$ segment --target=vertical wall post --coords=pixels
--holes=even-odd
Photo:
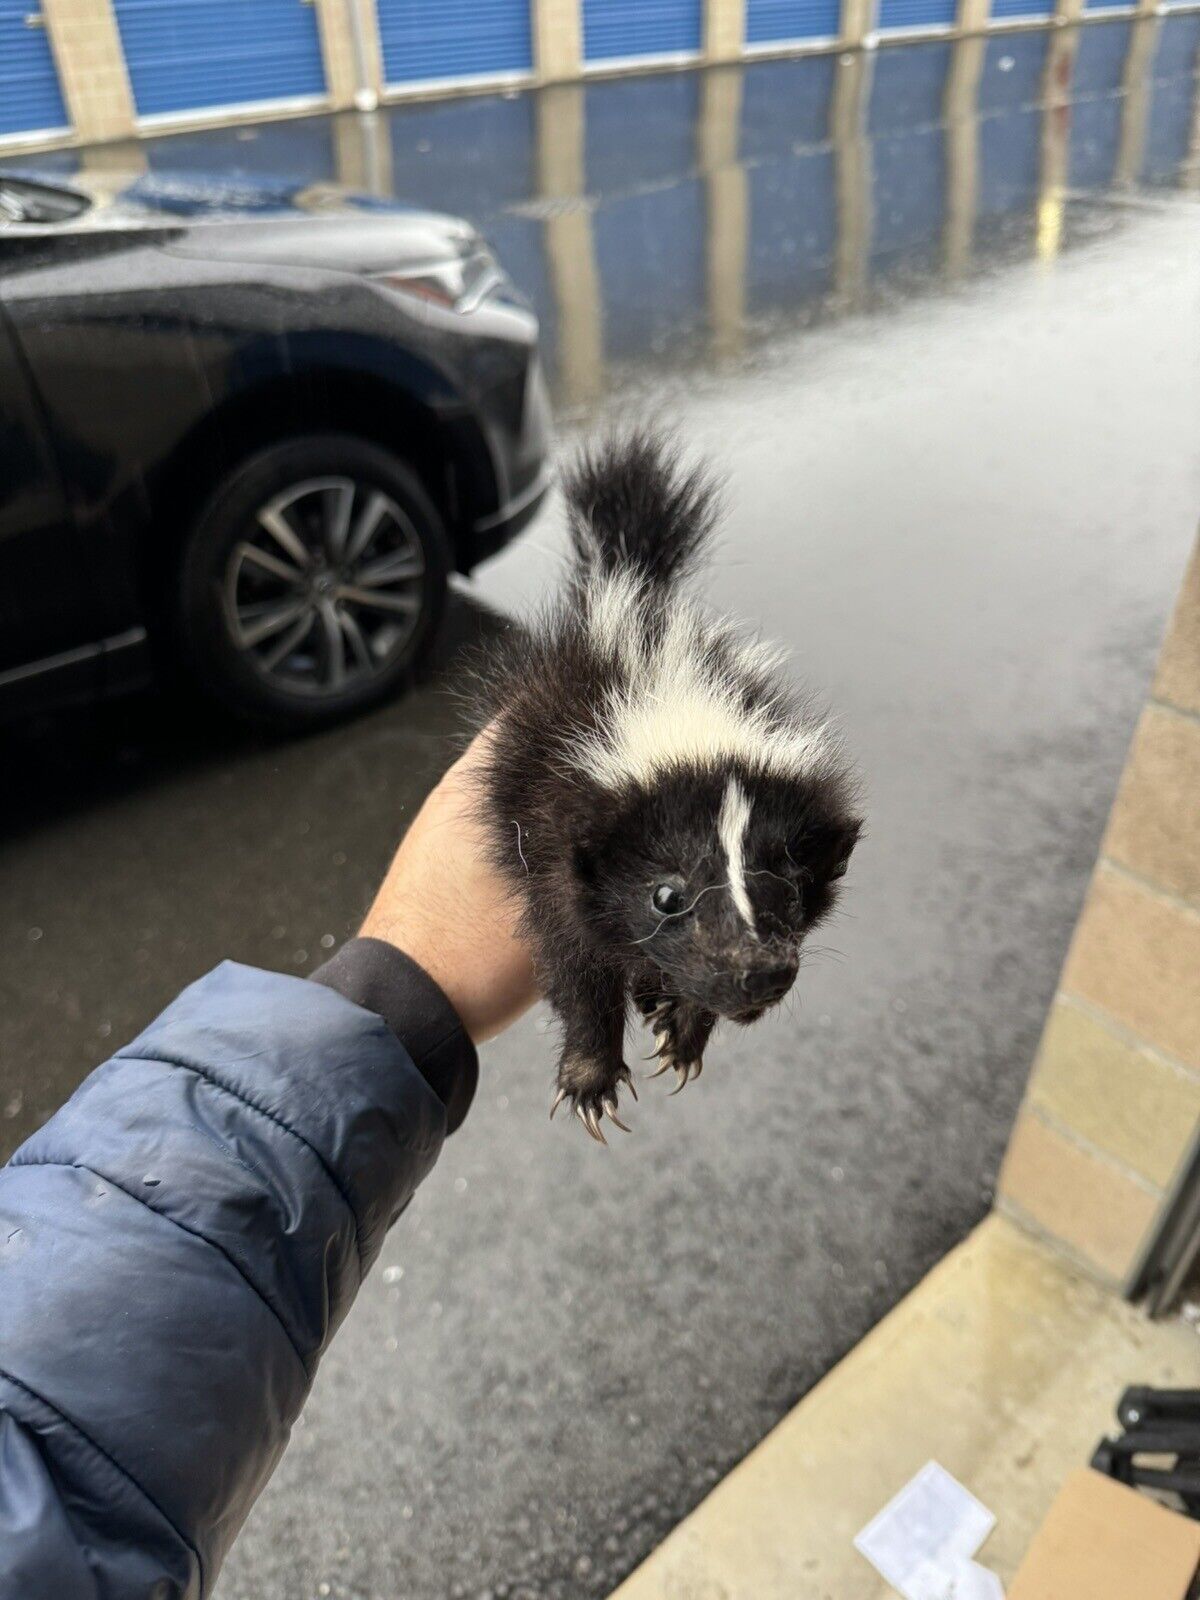
[[[877,13],[877,0],[842,0],[839,42],[843,48],[854,48],[868,42],[873,34]]]
[[[68,113],[79,143],[100,142],[131,136],[135,126],[135,108],[117,24],[111,0],[42,0],[42,7]]]
[[[710,65],[740,60],[744,53],[746,18],[746,0],[706,0],[704,23],[704,58]]]
[[[579,78],[582,72],[583,54],[582,0],[530,0],[536,80],[540,83],[559,83]]]
[[[373,110],[381,98],[386,85],[376,0],[346,0],[352,41],[356,80],[358,85],[355,102],[360,110]]]
[[[353,106],[358,87],[356,66],[353,50],[353,35],[350,27],[349,8],[356,0],[312,0],[316,13],[325,80],[330,107],[337,111]]]
[[[1084,0],[1056,0],[1054,11],[1055,21],[1061,24],[1068,24],[1078,22],[1082,17],[1084,10]]]
[[[987,30],[990,16],[990,0],[959,0],[956,23],[958,32],[963,35],[971,35],[983,33]]]

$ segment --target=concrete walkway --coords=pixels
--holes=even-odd
[[[1184,1322],[1151,1323],[1113,1293],[1084,1276],[998,1213],[990,1217],[830,1373],[619,1589],[612,1600],[896,1600],[852,1545],[853,1537],[925,1462],[935,1458],[997,1514],[998,1523],[978,1559],[1009,1582],[1061,1481],[1072,1468],[1086,1465],[1101,1434],[1117,1431],[1113,1415],[1118,1395],[1130,1382],[1184,1388],[1200,1384],[1200,1336]]]

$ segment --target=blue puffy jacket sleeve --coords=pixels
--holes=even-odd
[[[333,977],[319,983],[226,963],[185,991],[141,1036],[89,1076],[69,1102],[0,1169],[0,1600],[198,1600],[211,1592],[221,1561],[286,1445],[320,1359],[394,1221],[430,1169],[474,1086],[474,1052],[441,994],[412,962],[365,948],[356,970],[351,946]],[[400,974],[379,975],[394,957]],[[374,988],[387,994],[370,1010]]]

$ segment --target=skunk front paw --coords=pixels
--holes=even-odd
[[[715,1022],[715,1017],[686,1002],[662,995],[641,1005],[646,1025],[654,1031],[655,1049],[652,1059],[657,1058],[660,1064],[648,1076],[655,1079],[673,1067],[678,1081],[671,1094],[676,1094],[702,1072],[704,1048]]]
[[[616,1064],[597,1058],[568,1055],[564,1056],[559,1068],[556,1094],[550,1110],[551,1119],[565,1101],[591,1136],[601,1144],[608,1144],[600,1125],[604,1117],[626,1133],[631,1131],[618,1115],[618,1092],[621,1084],[626,1084],[636,1101],[637,1095],[629,1068],[622,1061]]]

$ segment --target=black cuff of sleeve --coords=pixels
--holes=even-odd
[[[349,1000],[379,1015],[405,1046],[419,1071],[445,1107],[448,1135],[460,1126],[475,1095],[478,1078],[477,1052],[443,991],[414,960],[389,943],[368,936],[350,939],[337,954],[310,974],[310,979],[337,991]]]

